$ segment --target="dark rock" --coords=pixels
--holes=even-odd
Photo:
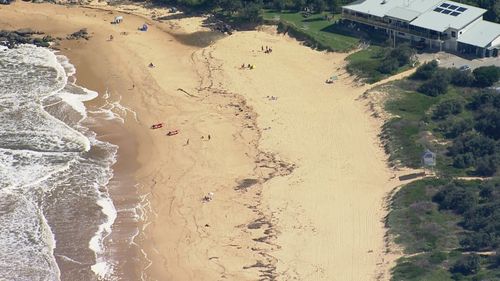
[[[23,30],[11,31],[0,31],[0,45],[6,46],[9,48],[13,48],[20,44],[33,44],[37,46],[48,47],[53,40],[51,36],[46,36],[42,38],[33,38],[32,35],[35,34],[42,34],[44,33],[34,31],[30,29],[21,29]]]
[[[19,35],[22,36],[26,36],[36,34],[38,33],[29,28],[22,28],[24,29],[19,29],[15,31],[14,32]]]
[[[87,40],[91,37],[88,34],[87,29],[85,28],[83,28],[78,31],[71,34],[66,37],[69,40],[77,40],[82,38],[86,40]]]

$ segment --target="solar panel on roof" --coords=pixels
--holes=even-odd
[[[435,8],[434,10],[435,12],[439,12],[443,11],[443,9],[438,7],[439,8]]]
[[[455,11],[450,14],[453,16],[457,16],[461,14],[461,13]]]
[[[450,6],[450,4],[444,3],[439,6],[442,7],[446,8]]]
[[[449,14],[453,11],[448,10],[444,10],[440,13],[447,14]]]
[[[466,11],[467,9],[468,8],[460,7],[457,9],[457,11],[462,12]]]
[[[448,9],[453,10],[457,9],[459,7],[455,5],[450,5],[448,8]]]

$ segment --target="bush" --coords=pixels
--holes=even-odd
[[[392,57],[388,57],[388,58],[383,59],[377,69],[378,71],[384,74],[391,74],[395,72],[399,67],[399,63],[397,59]]]
[[[495,174],[496,173],[498,164],[492,156],[487,156],[478,159],[477,158],[475,167],[476,169],[476,173],[480,176],[491,176]]]
[[[448,88],[449,81],[447,76],[445,73],[441,72],[435,72],[435,75],[429,80],[423,83],[418,89],[418,91],[429,96],[433,96],[433,97],[441,95],[446,93]]]
[[[462,112],[463,110],[463,103],[461,100],[455,99],[451,99],[442,102],[437,105],[433,112],[432,118],[435,119],[446,119],[450,114],[456,115]]]
[[[460,245],[465,249],[471,251],[480,251],[485,249],[491,246],[492,244],[492,240],[490,235],[486,233],[477,232],[473,232],[466,235],[466,237],[460,241]]]
[[[452,184],[444,188],[434,195],[433,200],[439,204],[439,209],[452,210],[458,214],[462,214],[467,211],[476,206],[477,201],[477,197],[475,193],[470,190]]]
[[[478,256],[476,255],[469,255],[465,257],[460,259],[455,263],[451,269],[452,274],[453,273],[460,273],[464,275],[468,275],[477,273],[480,269],[480,260]]]
[[[462,87],[468,87],[473,85],[474,83],[474,77],[471,72],[470,70],[463,71],[456,69],[452,69],[450,70],[451,76],[451,81],[450,79],[451,84]]]
[[[398,61],[399,67],[406,65],[411,63],[413,58],[415,54],[416,53],[414,49],[412,48],[407,44],[402,44],[397,47],[392,49],[389,53],[388,57],[396,59]]]
[[[472,153],[464,153],[466,154],[461,154],[454,157],[453,160],[453,166],[460,169],[467,168],[475,164],[475,159]]]
[[[500,140],[500,112],[494,108],[490,110],[483,110],[483,113],[478,116],[477,120],[476,129],[481,132],[487,136],[492,138],[496,140]]]
[[[476,68],[473,72],[474,77],[475,81],[475,85],[479,87],[489,87],[491,86],[498,81],[500,77],[499,68],[495,66],[484,66],[482,67]]]
[[[473,120],[467,119],[450,118],[450,119],[445,122],[442,124],[440,124],[440,128],[446,138],[455,138],[464,133],[471,130],[473,127]]]
[[[433,60],[433,61],[425,63],[419,67],[418,67],[416,71],[411,77],[413,79],[423,80],[427,80],[431,78],[436,72],[438,68],[438,64],[436,60]]]

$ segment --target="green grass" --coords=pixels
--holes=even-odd
[[[366,82],[371,84],[377,82],[386,78],[390,76],[404,71],[410,69],[411,65],[406,65],[399,67],[395,73],[387,74],[381,73],[378,69],[384,57],[387,47],[380,46],[376,45],[372,45],[365,49],[349,55],[346,59],[348,61],[347,70],[351,73],[365,79]]]
[[[354,37],[339,33],[334,27],[335,22],[341,17],[337,14],[334,15],[328,14],[334,18],[330,21],[325,20],[323,14],[314,14],[306,18],[300,12],[278,12],[266,10],[263,15],[265,22],[279,23],[280,22],[294,29],[295,33],[300,37],[305,37],[297,39],[308,39],[316,42],[309,42],[313,45],[317,44],[322,49],[327,49],[333,51],[345,52],[354,49],[359,43],[359,39]]]
[[[382,137],[385,141],[385,148],[389,155],[389,160],[395,164],[399,163],[405,166],[413,168],[421,168],[421,155],[425,149],[430,149],[437,154],[437,164],[435,169],[440,175],[457,176],[466,176],[473,172],[474,168],[462,169],[453,167],[453,159],[447,155],[447,149],[451,142],[444,137],[440,128],[444,120],[435,120],[431,118],[434,107],[441,102],[450,99],[463,99],[465,104],[478,90],[473,90],[469,89],[465,90],[454,86],[450,86],[446,94],[436,97],[431,97],[415,91],[421,82],[409,80],[394,81],[388,86],[390,97],[384,104],[385,110],[395,116],[384,124]],[[465,108],[462,113],[458,114],[453,118],[472,118],[472,112]]]
[[[458,241],[465,231],[460,225],[463,217],[449,211],[439,210],[437,204],[431,201],[434,194],[450,181],[447,179],[432,178],[419,180],[403,186],[392,198],[391,210],[385,221],[390,234],[396,237],[396,242],[403,246],[408,256],[398,259],[396,265],[392,270],[392,281],[445,281],[460,280],[464,281],[487,280],[500,280],[500,269],[493,266],[493,259],[486,256],[481,256],[481,269],[478,273],[468,276],[454,276],[450,271],[450,267],[465,254],[459,246]],[[478,181],[461,181],[468,189],[478,189]]]
[[[442,212],[438,210],[437,204],[431,202],[432,196],[437,192],[436,187],[447,181],[444,180],[421,180],[408,185],[403,188],[395,195],[391,206],[392,210],[387,219],[387,223],[391,228],[391,233],[396,236],[396,242],[405,245],[405,252],[409,254],[432,251],[448,251],[458,247],[458,240],[455,234],[461,229],[457,225],[460,218],[450,212]]]
[[[392,119],[384,124],[383,129],[383,136],[387,139],[386,148],[390,153],[390,161],[400,161],[403,165],[415,168],[419,167],[421,163],[421,157],[426,145],[425,140],[422,138],[421,133],[425,126],[421,121],[431,107],[438,102],[438,98],[426,96],[412,91],[403,91],[399,88],[386,103],[385,110],[396,116]]]

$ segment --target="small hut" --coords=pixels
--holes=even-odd
[[[424,173],[426,168],[429,168],[431,171],[432,172],[434,167],[436,166],[436,154],[428,149],[426,149],[422,155],[422,162],[424,170]]]

